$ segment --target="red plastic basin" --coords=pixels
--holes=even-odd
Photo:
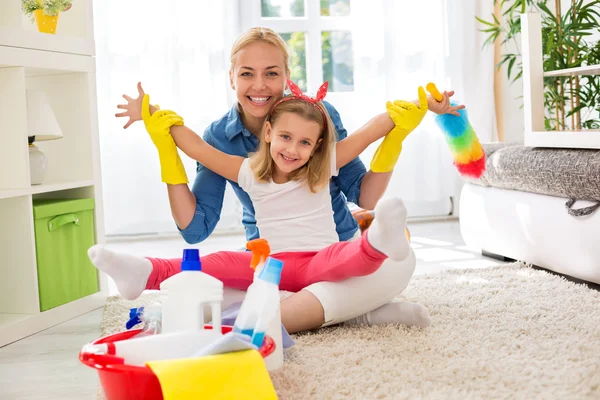
[[[162,391],[157,377],[150,368],[124,364],[123,358],[110,355],[103,355],[87,353],[82,350],[79,355],[80,362],[97,370],[103,390],[107,400],[163,400]],[[96,340],[91,344],[100,344],[129,339],[141,332],[140,328],[121,332],[103,337]],[[275,343],[271,337],[265,336],[263,344],[258,350],[264,359],[275,351]],[[232,330],[232,326],[221,326],[224,334]],[[213,329],[210,325],[205,329]]]

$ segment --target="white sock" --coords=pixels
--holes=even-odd
[[[400,261],[404,260],[407,256],[409,252],[409,244],[405,235],[407,212],[403,202],[397,198],[387,198],[379,201],[375,208],[375,214],[376,216],[367,232],[367,239],[372,247],[384,254],[393,260]]]
[[[427,308],[421,304],[403,301],[397,301],[388,303],[374,310],[355,318],[345,322],[346,325],[377,325],[389,323],[395,323],[422,328],[427,328],[431,323],[429,314]]]
[[[88,251],[88,255],[93,264],[100,270],[104,272],[114,280],[118,290],[122,297],[128,300],[135,300],[141,295],[145,288],[149,277],[153,268],[150,260],[140,257],[127,254],[119,254],[104,248],[102,245],[94,245]]]

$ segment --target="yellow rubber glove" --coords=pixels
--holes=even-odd
[[[424,88],[420,86],[418,90],[419,102],[419,106],[411,102],[397,100],[392,103],[388,101],[386,104],[386,108],[395,125],[392,131],[389,132],[377,149],[371,161],[370,168],[373,172],[392,172],[402,150],[402,142],[421,122],[428,110],[428,101]]]
[[[162,182],[169,184],[187,184],[188,180],[186,172],[180,157],[174,140],[170,133],[171,126],[175,125],[182,126],[184,123],[183,118],[178,115],[174,112],[169,110],[159,110],[150,116],[149,105],[149,95],[145,94],[142,105],[142,118],[149,134],[158,151],[160,161]]]

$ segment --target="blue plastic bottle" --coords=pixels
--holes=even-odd
[[[283,263],[282,261],[269,257],[264,266],[249,288],[240,309],[234,325],[233,331],[249,336],[255,346],[260,347],[263,342],[265,334],[270,326],[276,326],[274,334],[279,334],[275,338],[276,350],[281,356],[281,362],[277,364],[283,363],[282,355],[281,330],[281,324],[279,310],[280,303],[279,290],[279,285]],[[279,316],[279,321],[273,320]]]

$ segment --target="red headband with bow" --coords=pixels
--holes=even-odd
[[[316,104],[324,99],[327,93],[328,85],[328,81],[323,83],[318,90],[315,98],[305,95],[301,90],[294,82],[287,78],[287,84],[290,89],[292,96],[288,96],[284,97],[277,102],[272,108],[270,114],[271,114],[276,107],[283,102],[291,100],[303,100],[308,102],[314,105],[321,113],[323,117],[324,123],[324,131],[327,127],[327,119],[323,109]]]

